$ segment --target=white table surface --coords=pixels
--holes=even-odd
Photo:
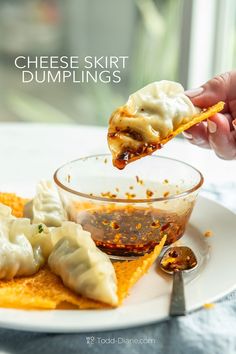
[[[0,191],[20,192],[29,197],[33,195],[36,183],[43,178],[51,178],[55,169],[64,163],[82,156],[107,152],[108,150],[106,139],[106,128],[98,127],[70,125],[35,124],[23,123],[1,123],[0,128]],[[199,148],[181,139],[174,139],[165,146],[158,154],[183,160],[191,164],[200,170],[203,174],[205,179],[204,188],[209,196],[213,193],[213,198],[218,199],[229,208],[234,209],[236,204],[236,199],[232,193],[232,189],[236,184],[236,161],[225,161],[221,160],[211,151]]]

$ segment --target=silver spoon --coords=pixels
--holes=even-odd
[[[170,311],[170,316],[175,316],[186,315],[185,296],[184,291],[183,272],[189,272],[197,267],[197,260],[195,255],[189,247],[182,246],[180,247],[170,247],[164,254],[161,259],[160,264],[162,270],[167,273],[173,275],[173,285],[171,298]]]

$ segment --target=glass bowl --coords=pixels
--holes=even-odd
[[[129,165],[122,172],[113,166],[111,155],[105,154],[77,159],[62,166],[55,172],[54,177],[63,205],[68,215],[68,219],[80,224],[84,229],[90,232],[93,239],[98,247],[112,257],[120,259],[128,259],[140,256],[151,251],[160,241],[163,236],[167,236],[166,245],[172,244],[182,236],[194,206],[199,189],[203,183],[203,176],[197,169],[183,162],[169,158],[157,156],[148,156]]]

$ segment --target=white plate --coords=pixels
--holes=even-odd
[[[168,317],[171,288],[171,279],[163,274],[157,275],[154,265],[151,270],[134,286],[129,297],[120,308],[111,310],[62,310],[40,311],[28,311],[9,309],[0,309],[0,326],[6,328],[42,332],[84,332],[112,330],[143,325],[163,320]],[[193,311],[205,304],[216,300],[233,290],[236,286],[236,259],[235,255],[236,245],[236,215],[218,204],[200,196],[185,235],[180,242],[189,246],[196,252],[199,263],[199,268],[185,279],[186,284],[185,291],[188,311]],[[209,229],[213,230],[213,237],[205,238],[202,233]]]

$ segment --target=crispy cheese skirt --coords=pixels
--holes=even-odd
[[[174,137],[186,130],[199,123],[213,116],[213,115],[222,111],[225,103],[222,101],[221,101],[216,104],[215,105],[208,108],[195,115],[189,122],[183,124],[170,135],[165,138],[161,141],[161,144],[165,144],[166,143]]]

